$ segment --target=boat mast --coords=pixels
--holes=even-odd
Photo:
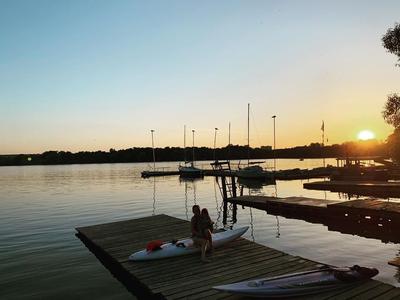
[[[186,150],[186,125],[184,125],[184,163],[188,162],[187,161]]]
[[[195,131],[196,130],[192,129],[192,143],[193,141],[192,148],[192,166],[194,166],[195,158],[194,142],[194,135]]]
[[[154,144],[154,140],[153,133],[154,135],[154,130],[151,130],[152,141],[152,145],[153,159],[153,171],[155,171],[155,153]]]
[[[229,122],[228,138],[228,160],[230,160],[230,150],[231,140],[230,142],[231,138],[231,122]]]
[[[248,167],[249,165],[250,150],[249,137],[249,130],[250,122],[249,120],[250,116],[249,118],[250,110],[250,103],[248,103],[248,117],[247,122],[248,120],[247,125],[247,140],[248,156]]]
[[[232,144],[231,143],[230,141],[231,139],[231,122],[229,122],[228,138],[228,145]]]

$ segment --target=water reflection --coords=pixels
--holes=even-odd
[[[153,177],[153,208],[152,215],[154,216],[156,213],[156,177]]]
[[[221,216],[223,208],[222,201],[220,205],[218,198],[217,185],[218,185],[217,180],[214,180],[213,183],[214,191],[214,195],[216,206],[217,218],[214,226],[217,228],[220,227],[222,227]]]
[[[250,233],[252,241],[255,242],[254,227],[253,214],[251,206],[249,210],[250,212],[250,229],[251,229]]]
[[[274,216],[276,217],[276,223],[277,221],[276,226],[277,230],[276,231],[276,238],[280,238],[280,225],[278,216]]]
[[[237,182],[239,185],[239,186],[250,189],[254,191],[260,191],[262,190],[264,186],[271,185],[275,185],[276,187],[276,182],[273,180],[258,179],[254,179],[238,178]]]
[[[184,184],[185,190],[185,207],[187,219],[188,219],[188,191],[191,190],[193,194],[193,198],[192,196],[193,201],[193,205],[197,204],[197,198],[196,185],[197,181],[202,181],[203,179],[204,178],[185,177],[179,177],[179,182]]]

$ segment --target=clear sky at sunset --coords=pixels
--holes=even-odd
[[[251,103],[251,146],[271,145],[273,141],[272,115],[276,115],[277,148],[302,145],[321,141],[321,124],[323,119],[329,144],[355,140],[359,131],[367,129],[375,133],[378,140],[384,140],[392,129],[384,123],[381,114],[387,94],[400,91],[400,68],[395,66],[396,58],[382,47],[381,38],[388,28],[400,21],[400,1],[120,1],[10,1],[0,0],[0,153],[36,153],[48,150],[106,150],[151,145],[150,129],[154,129],[156,146],[181,146],[183,142],[183,125],[188,127],[188,143],[192,143],[189,130],[196,129],[196,146],[212,146],[215,126],[219,128],[217,144],[222,147],[228,143],[228,122],[232,124],[231,140],[233,144],[246,144],[247,124],[247,103]]]

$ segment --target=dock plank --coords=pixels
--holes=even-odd
[[[135,262],[127,260],[130,254],[144,248],[147,241],[158,239],[166,241],[187,236],[190,230],[188,221],[178,219],[165,215],[158,215],[144,218],[76,228],[79,237],[85,244],[126,288],[140,298],[149,299],[242,299],[242,298],[217,291],[211,288],[217,285],[269,276],[273,276],[315,268],[321,265],[316,262],[295,256],[240,238],[219,249],[215,249],[211,256],[212,262],[207,264],[201,263],[199,254],[147,262]],[[373,295],[379,297],[386,295],[394,298],[400,295],[398,288],[372,280],[358,287],[350,287],[345,291],[339,291],[326,295],[325,299],[345,299]],[[293,198],[288,201],[295,203],[298,199]],[[303,206],[311,204],[304,201]]]

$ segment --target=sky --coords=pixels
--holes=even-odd
[[[218,128],[217,147],[228,144],[228,127],[231,122],[231,144],[247,144],[247,103],[250,103],[250,145],[273,145],[273,121],[271,116],[276,115],[276,148],[282,148],[321,142],[321,125],[323,119],[328,144],[356,140],[358,132],[368,129],[374,132],[378,140],[384,140],[393,129],[384,123],[381,113],[388,93],[400,92],[400,67],[396,67],[396,57],[383,48],[381,39],[386,30],[399,21],[400,1],[238,1],[94,1],[82,0],[56,1],[0,0],[0,154],[39,153],[48,150],[86,151],[151,146],[150,129],[154,130],[155,145],[159,147],[183,145],[183,127],[187,126],[187,145],[192,143],[191,129],[195,130],[195,146],[214,146],[214,128]]]

